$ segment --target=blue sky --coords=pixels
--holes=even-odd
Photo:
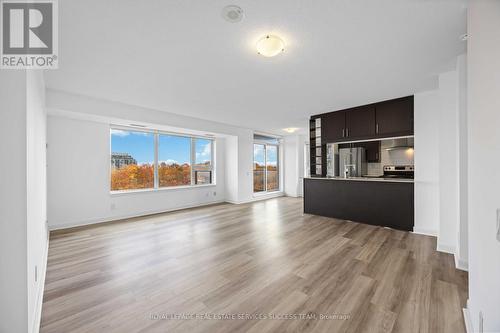
[[[267,146],[267,150],[264,149],[264,145],[258,144],[254,144],[254,163],[258,163],[260,165],[264,165],[265,161],[265,150],[267,153],[267,161],[268,165],[271,165],[276,166],[277,164],[277,148],[274,146]]]
[[[111,132],[111,152],[129,153],[140,164],[148,163],[152,164],[154,160],[154,133],[124,131],[113,129]],[[163,161],[168,164],[179,163],[177,164],[190,163],[190,138],[176,136],[160,135],[159,144],[159,154],[158,158],[160,163]],[[196,163],[202,163],[211,159],[211,149],[210,140],[200,139],[196,139]]]

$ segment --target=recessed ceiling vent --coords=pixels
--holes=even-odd
[[[243,18],[244,17],[244,13],[242,9],[238,6],[234,5],[229,5],[225,7],[224,7],[222,11],[222,16],[225,20],[229,22],[234,23],[240,22]]]

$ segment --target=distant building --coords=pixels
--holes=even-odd
[[[111,162],[112,168],[119,169],[125,166],[130,165],[137,164],[137,161],[130,155],[126,153],[117,153],[113,152],[111,155]]]

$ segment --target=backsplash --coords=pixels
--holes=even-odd
[[[380,163],[367,163],[367,171],[368,175],[383,175],[383,165],[414,165],[414,148],[401,149],[387,150],[387,148],[391,147],[393,143],[392,140],[382,140],[381,142]]]

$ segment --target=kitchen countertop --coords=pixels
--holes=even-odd
[[[368,177],[351,177],[347,178],[341,177],[305,177],[306,179],[325,180],[331,180],[352,181],[360,181],[381,182],[388,182],[409,183],[414,183],[414,179],[400,178],[390,178]]]

